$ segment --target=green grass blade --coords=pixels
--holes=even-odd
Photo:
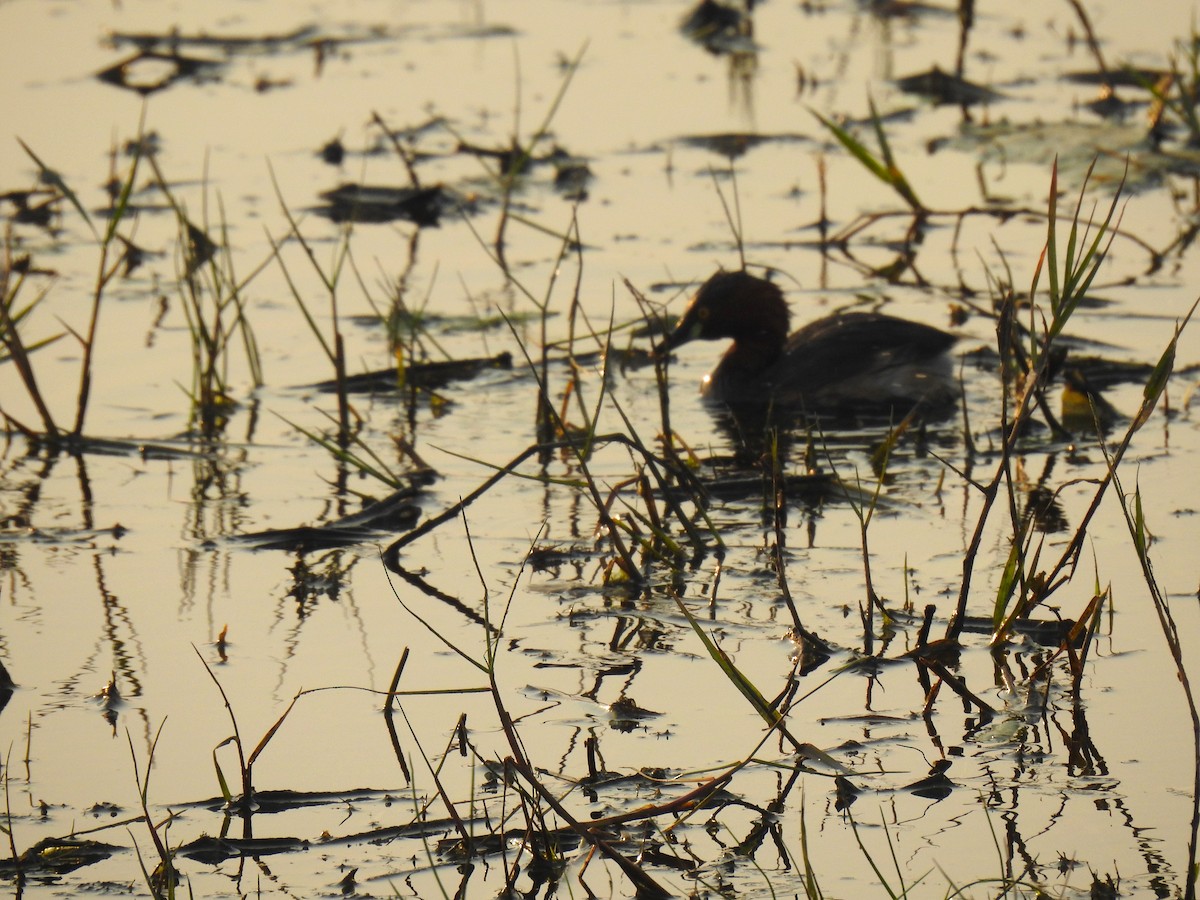
[[[223,799],[226,804],[232,803],[232,794],[217,756],[217,751],[222,747],[229,743],[233,742],[235,738],[228,738],[213,748],[212,757],[220,791]]]
[[[917,197],[907,179],[897,165],[890,148],[882,122],[872,98],[868,97],[868,101],[872,123],[888,174],[888,182],[914,211],[920,212],[924,210],[924,206]]]
[[[993,610],[992,620],[993,630],[998,629],[1005,618],[1007,609],[1019,580],[1021,553],[1019,540],[1014,540],[998,587]]]
[[[1056,154],[1052,167],[1051,180],[1048,195],[1047,220],[1047,238],[1045,256],[1049,282],[1050,303],[1052,311],[1058,308],[1061,294],[1058,268],[1059,264],[1056,227],[1057,215],[1058,173],[1058,159]]]
[[[863,144],[847,130],[811,109],[812,113],[847,151],[878,179],[893,189],[916,212],[924,212],[924,208],[904,176],[891,158],[890,148],[884,135],[880,118],[872,102],[871,109],[873,126],[879,139],[884,156],[883,160],[879,159]]]
[[[1141,428],[1151,415],[1163,393],[1174,368],[1178,339],[1200,303],[1200,299],[1197,299],[1177,327],[1172,338],[1158,360],[1143,390],[1143,402],[1133,425],[1134,430]]]
[[[703,643],[709,654],[742,695],[746,698],[768,725],[774,726],[780,721],[780,714],[738,668],[724,651],[713,641],[681,599],[676,597],[677,605]]]
[[[845,129],[815,111],[811,112],[849,153],[881,181],[890,186],[894,186],[893,180],[885,164],[878,160],[867,148]]]

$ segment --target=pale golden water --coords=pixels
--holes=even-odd
[[[866,295],[896,313],[947,328],[949,306],[970,291],[986,306],[987,274],[1010,266],[1017,291],[1027,289],[1046,230],[1037,218],[938,220],[894,285],[873,272],[895,259],[907,220],[885,220],[827,255],[815,248],[819,158],[827,163],[827,216],[843,226],[862,211],[899,210],[899,200],[830,142],[811,113],[862,118],[870,95],[882,111],[913,110],[886,124],[898,162],[928,207],[951,212],[982,204],[981,189],[1040,211],[1057,151],[1069,209],[1086,159],[1103,152],[1096,201],[1106,206],[1117,159],[1132,147],[1134,180],[1121,228],[1161,250],[1193,222],[1196,182],[1177,174],[1149,180],[1140,107],[1120,126],[1104,126],[1081,107],[1094,93],[1058,76],[1093,66],[1069,4],[981,7],[966,74],[1008,97],[974,113],[976,124],[1023,126],[981,141],[960,135],[961,112],[900,94],[888,79],[953,63],[956,17],[938,12],[884,21],[847,2],[804,9],[776,0],[756,9],[757,63],[738,70],[679,36],[685,4],[535,0],[523,3],[354,3],[316,10],[281,4],[9,3],[0,6],[5,140],[0,140],[0,190],[30,189],[37,173],[18,136],[94,210],[103,207],[109,148],[134,138],[140,116],[161,141],[158,165],[194,221],[224,226],[240,278],[269,263],[243,290],[263,358],[265,386],[254,391],[240,349],[229,355],[237,411],[215,452],[160,460],[129,455],[42,458],[14,436],[3,457],[0,658],[19,687],[0,718],[15,847],[123,821],[138,812],[136,776],[161,725],[149,791],[153,815],[181,814],[166,834],[173,847],[222,830],[222,813],[192,805],[219,793],[211,755],[231,730],[221,699],[193,648],[213,665],[252,747],[301,689],[334,688],[302,697],[253,770],[258,789],[389,793],[254,819],[254,836],[309,840],[311,849],[212,865],[179,860],[196,897],[333,895],[351,866],[361,894],[438,895],[420,840],[318,844],[322,840],[407,823],[435,787],[411,734],[399,734],[414,771],[407,785],[377,709],[404,648],[411,649],[404,689],[478,688],[484,678],[399,606],[374,544],[308,555],[306,564],[331,573],[322,594],[294,597],[296,555],[245,549],[231,535],[328,521],[387,489],[357,475],[338,493],[339,466],[287,423],[322,430],[335,400],[305,387],[332,374],[269,253],[288,231],[280,196],[329,269],[340,232],[311,210],[340,181],[406,185],[405,168],[378,142],[373,113],[397,129],[448,119],[418,144],[439,157],[417,165],[423,179],[488,196],[487,172],[475,157],[447,155],[458,140],[499,148],[539,127],[564,81],[566,59],[582,59],[550,123],[555,141],[592,169],[588,198],[576,206],[550,189],[551,169],[537,168],[519,195],[506,252],[515,277],[539,300],[548,292],[563,233],[576,219],[585,253],[567,256],[551,294],[550,338],[565,337],[573,284],[595,329],[639,315],[622,279],[678,310],[685,285],[738,262],[718,189],[734,203],[727,159],[688,139],[730,132],[773,137],[736,159],[736,197],[749,261],[780,268],[798,321]],[[846,502],[790,508],[786,573],[806,624],[840,650],[800,685],[815,692],[790,713],[791,731],[857,772],[859,836],[893,888],[939,897],[968,882],[1026,870],[1054,897],[1087,894],[1094,874],[1130,896],[1174,895],[1184,883],[1194,757],[1184,703],[1113,495],[1090,527],[1077,578],[1053,598],[1068,618],[1111,583],[1115,610],[1089,660],[1083,696],[1095,755],[1086,767],[1063,750],[1073,725],[1060,671],[1045,716],[997,677],[982,635],[969,635],[960,674],[1004,714],[983,728],[944,690],[928,729],[910,664],[833,676],[861,645],[862,555],[858,520]],[[531,758],[561,796],[585,773],[584,738],[596,737],[608,770],[711,770],[752,753],[763,727],[662,589],[631,600],[602,588],[599,555],[519,580],[505,626],[497,677]],[[407,438],[441,477],[418,501],[427,516],[452,504],[533,442],[535,384],[508,329],[465,326],[461,318],[535,312],[487,255],[498,211],[485,203],[468,225],[453,215],[418,238],[409,224],[357,225],[350,240],[358,275],[343,276],[341,314],[365,317],[403,273],[410,307],[425,306],[433,336],[455,359],[515,351],[519,366],[445,388],[446,408],[421,406],[413,424],[390,398],[355,400],[375,451],[396,459],[392,435]],[[827,896],[884,896],[818,762],[767,821],[779,828],[748,864],[721,866],[792,772],[795,759],[772,741],[732,787],[747,805],[703,813],[678,831],[697,869],[647,868],[674,892],[800,893],[802,809],[810,862]],[[89,435],[169,442],[187,428],[190,363],[172,216],[150,209],[138,215],[136,241],[154,255],[108,290],[100,319]],[[453,521],[407,548],[402,562],[471,613],[392,580],[403,601],[449,641],[479,658],[485,645],[476,555],[495,619],[531,544],[588,544],[596,512],[576,491],[510,477],[468,510],[472,544]],[[950,613],[980,498],[951,470],[903,445],[869,535],[877,592]],[[686,574],[685,599],[750,680],[771,698],[789,672],[789,621],[763,549],[774,542],[754,496],[713,510],[729,551],[720,570],[711,554]],[[1144,495],[1156,574],[1167,591],[1195,675],[1198,444],[1187,373],[1169,387],[1172,418],[1157,413],[1139,434],[1122,472]],[[1198,292],[1196,253],[1186,242],[1153,271],[1145,246],[1118,238],[1094,293],[1111,303],[1079,312],[1070,329],[1086,351],[1120,361],[1155,362]],[[104,41],[114,31],[284,37],[307,25],[342,42],[317,65],[312,49],[287,41],[235,53],[211,82],[177,84],[145,100],[92,77],[133,51]],[[13,225],[12,246],[58,277],[33,276],[27,289],[48,291],[28,327],[33,338],[84,325],[98,257],[80,214],[64,203],[59,230]],[[1195,3],[1089,5],[1107,60],[1162,67],[1192,25]],[[8,883],[15,896],[147,891],[132,847],[154,857],[143,823],[90,835],[120,848],[107,860],[52,879]],[[408,698],[404,705],[424,752],[439,760],[464,712],[473,745],[488,757],[508,754],[486,694]],[[1024,476],[1058,490],[1068,528],[1076,527],[1104,467],[1098,449],[1041,442],[1022,458]],[[703,454],[729,446],[692,390],[720,349],[694,344],[671,365],[673,427]],[[42,386],[62,421],[72,415],[80,351],[69,335],[33,357]],[[964,367],[980,477],[991,468],[998,386],[991,372]],[[659,426],[653,371],[610,372],[612,395],[647,441]],[[483,792],[481,767],[453,753],[441,774],[452,797],[500,819],[513,797]],[[988,616],[1012,531],[998,514],[983,544],[969,611]],[[351,372],[388,365],[387,345],[378,326],[345,324]],[[628,895],[629,884],[574,856],[558,892]],[[654,800],[653,789],[634,785],[574,803],[576,815],[611,813]],[[958,789],[938,803],[901,791],[945,754]],[[325,322],[327,294],[294,244],[285,250],[288,270]],[[611,485],[631,474],[630,456],[611,447],[592,460],[592,472]],[[8,363],[0,365],[0,401],[9,415],[34,416]],[[836,457],[843,477],[871,478],[866,435]],[[627,732],[614,726],[608,706],[621,698],[658,713]],[[468,881],[469,896],[493,896],[505,883],[497,856]],[[955,424],[933,434],[932,447],[960,470],[966,459]],[[975,315],[962,327],[964,352],[995,345],[991,322]],[[350,152],[340,170],[319,160],[317,150],[339,134]],[[113,675],[123,697],[110,721],[96,695]],[[1109,393],[1118,410],[1137,409],[1139,384]],[[1180,366],[1200,361],[1195,330],[1180,340]],[[1011,665],[1033,670],[1042,650],[1018,646]],[[1056,559],[1071,532],[1047,534],[1043,556]],[[451,893],[462,876],[449,861],[436,872]],[[583,377],[585,401],[595,404],[602,372]],[[228,662],[219,663],[214,641],[228,625]],[[909,627],[887,653],[895,657],[916,639]],[[227,746],[216,752],[228,777],[237,766]],[[520,324],[519,337],[535,348],[537,324]],[[624,427],[609,404],[601,430]],[[554,460],[549,475],[578,474]]]

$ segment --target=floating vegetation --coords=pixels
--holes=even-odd
[[[425,227],[437,227],[444,216],[470,210],[473,204],[469,199],[455,195],[442,186],[411,188],[344,184],[318,195],[327,203],[317,208],[317,212],[335,222],[383,223],[399,221],[407,221]]]
[[[555,172],[553,183],[554,189],[566,199],[576,202],[584,202],[588,197],[588,190],[594,178],[594,174],[585,159],[573,156],[561,150],[551,156],[550,162],[553,164]]]
[[[224,61],[183,55],[177,52],[161,52],[150,50],[142,50],[98,72],[95,76],[102,82],[147,96],[166,89],[181,81],[188,80],[197,83],[216,80]]]
[[[103,861],[126,848],[98,841],[69,837],[43,839],[20,854],[17,859],[0,860],[0,872],[12,877],[19,875],[37,878],[66,874]]]
[[[0,195],[0,200],[12,205],[12,210],[6,214],[15,224],[29,224],[44,228],[51,228],[58,219],[61,211],[60,205],[63,198],[61,194],[47,189],[33,189],[29,190],[9,190]]]
[[[810,139],[800,134],[785,134],[771,135],[752,133],[725,133],[725,134],[691,135],[678,138],[677,142],[685,146],[703,149],[730,160],[741,158],[748,152],[762,145],[773,143],[791,144],[807,143]]]
[[[738,7],[713,0],[700,0],[681,20],[679,28],[684,36],[715,55],[753,52],[755,47],[748,31],[750,18]]]
[[[1168,70],[1129,66],[1122,66],[1114,69],[1075,71],[1063,73],[1062,78],[1069,82],[1097,86],[1141,88],[1158,83],[1170,74]]]
[[[433,481],[433,473],[422,473],[415,478],[412,483],[382,499],[371,501],[362,511],[316,526],[302,526],[280,529],[273,529],[233,536],[234,540],[259,550],[282,550],[303,554],[329,549],[372,543],[391,533],[408,529],[415,525],[421,513],[420,507],[413,502],[418,496],[419,487]]]
[[[403,386],[431,390],[439,389],[458,381],[469,380],[488,370],[511,370],[513,365],[512,353],[505,351],[494,357],[483,359],[448,360],[408,364],[402,368],[393,367],[347,376],[345,380],[345,389],[353,393],[375,393],[395,391]],[[325,393],[338,391],[337,380],[326,380],[308,386]]]
[[[965,106],[992,103],[1005,98],[1003,94],[983,86],[977,85],[957,76],[943,72],[939,67],[935,66],[928,71],[896,79],[895,84],[902,92],[922,96],[938,104],[951,104]]]
[[[134,32],[116,31],[110,34],[108,39],[114,46],[131,45],[142,51],[163,52],[175,52],[184,47],[220,50],[227,54],[250,51],[259,52],[276,52],[306,48],[317,42],[331,39],[314,25],[304,25],[283,34],[242,35],[190,34],[174,30],[167,32]],[[358,39],[365,39],[369,34],[361,33]]]

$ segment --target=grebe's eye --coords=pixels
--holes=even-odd
[[[710,314],[710,309],[707,307],[700,307],[697,311],[697,316],[698,320],[702,322],[706,321]]]

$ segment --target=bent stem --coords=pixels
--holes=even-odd
[[[294,707],[302,694],[295,695],[283,713],[266,732],[247,757],[236,716],[226,692],[207,661],[193,644],[193,648],[209,676],[217,688],[230,719],[234,734],[220,742],[213,750],[214,765],[223,796],[227,804],[231,804],[233,799],[222,770],[216,758],[216,751],[227,744],[233,743],[237,752],[242,790],[240,805],[244,816],[248,818],[252,811],[253,792],[252,773],[254,763],[270,742]]]

